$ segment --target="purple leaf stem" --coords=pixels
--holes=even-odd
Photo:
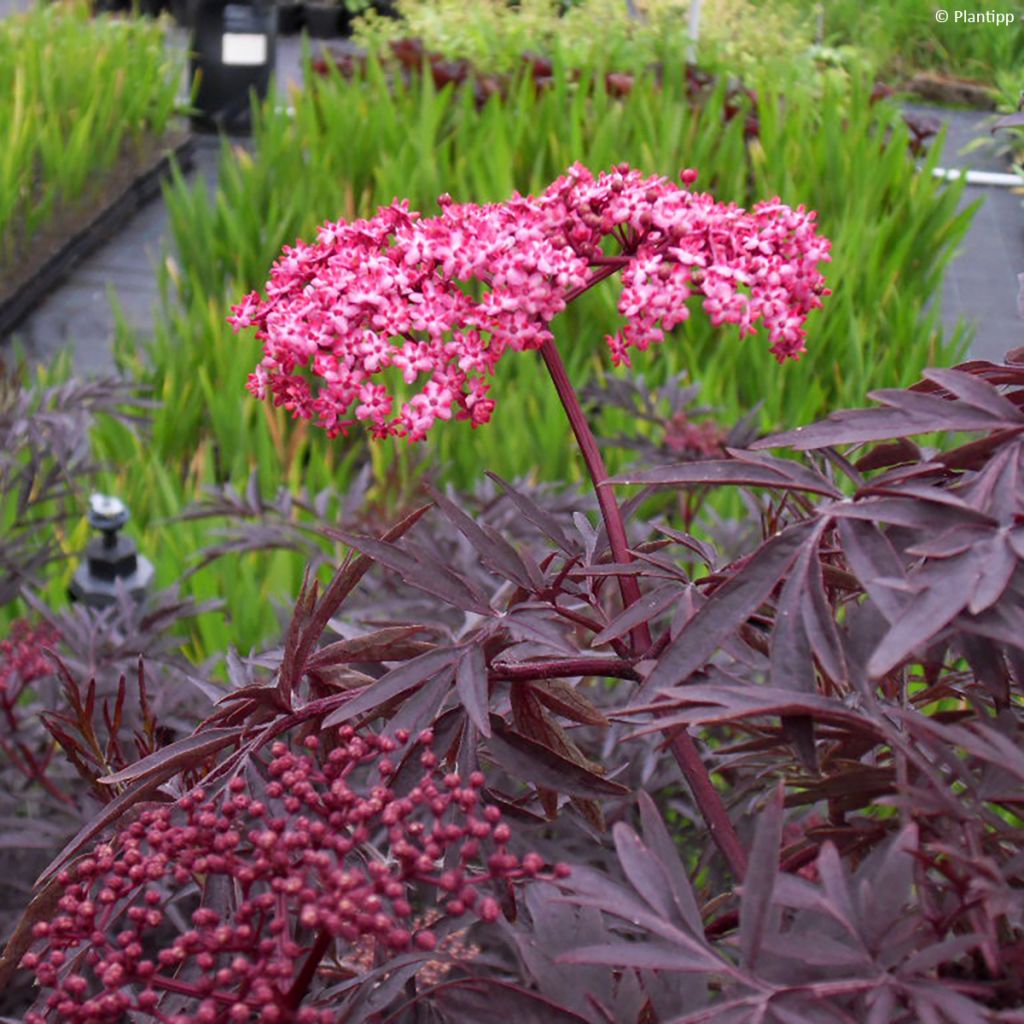
[[[629,662],[618,658],[582,657],[520,663],[493,663],[488,674],[491,681],[531,681],[543,679],[573,678],[579,676],[598,676],[639,681],[640,675]]]

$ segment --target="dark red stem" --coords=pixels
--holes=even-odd
[[[568,418],[594,487],[614,558],[617,562],[625,564],[632,561],[623,520],[613,493],[609,488],[599,486],[609,478],[601,453],[553,340],[549,340],[541,347],[540,351]],[[641,623],[631,631],[634,653],[641,656],[651,645],[650,631],[646,623]],[[638,582],[631,576],[620,576],[619,581],[624,604],[628,607],[641,598]]]
[[[325,930],[321,930],[317,935],[316,939],[303,965],[284,999],[286,1007],[293,1010],[298,1008],[306,994],[322,959],[331,943],[333,937]]]
[[[629,662],[616,658],[602,658],[587,657],[581,658],[507,664],[493,664],[488,674],[491,681],[509,681],[566,678],[593,675],[639,681],[641,677]]]
[[[613,555],[617,563],[626,564],[633,561],[621,512],[610,487],[602,486],[609,477],[600,451],[554,341],[548,340],[540,351],[572,428],[596,493]],[[739,881],[746,875],[747,858],[722,799],[712,783],[693,738],[684,730],[678,730],[668,736],[671,749],[693,794],[694,799],[715,842]],[[651,631],[645,621],[633,628],[630,635],[634,654],[639,658],[651,650]],[[641,592],[636,577],[625,575],[618,577],[624,607],[628,608],[641,598]]]

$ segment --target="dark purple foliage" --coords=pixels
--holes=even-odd
[[[1021,686],[1024,681],[1024,361],[929,371],[918,386],[873,394],[878,405],[754,443],[690,409],[685,392],[644,398],[640,384],[598,398],[648,413],[655,428],[647,465],[611,482],[646,488],[626,505],[634,562],[618,565],[590,504],[504,483],[468,502],[438,491],[384,534],[353,514],[319,532],[352,551],[324,589],[307,577],[280,649],[256,659],[227,658],[232,685],[192,735],[136,751],[145,756],[93,781],[117,793],[50,862],[9,952],[36,969],[53,953],[54,904],[115,837],[143,838],[138,826],[210,805],[188,856],[259,858],[244,835],[225,841],[216,817],[238,796],[240,815],[274,800],[285,858],[312,834],[335,755],[355,735],[381,751],[395,738],[428,730],[435,763],[400,745],[388,754],[381,808],[422,790],[425,769],[474,782],[515,862],[488,861],[488,909],[467,927],[462,896],[439,903],[431,892],[410,906],[438,934],[438,949],[414,954],[387,940],[354,961],[350,943],[374,930],[371,907],[350,936],[297,909],[274,918],[286,965],[260,998],[280,1008],[282,1021],[467,1022],[502,1014],[514,1021],[632,1024],[893,1024],[1016,1021],[1024,998],[1024,892]],[[162,972],[160,983],[87,973],[62,998],[127,998],[142,1020],[251,1021],[255,989],[245,988],[258,947],[239,945],[220,992],[200,992],[196,974]],[[189,917],[201,904],[232,920],[248,896],[219,879],[221,860],[176,877],[165,872],[134,905],[160,909],[155,946],[199,957],[211,936],[189,939]],[[666,746],[672,730],[692,728],[746,850],[743,878],[732,875],[700,821]],[[699,528],[706,495],[724,486],[743,488],[760,538],[730,561]],[[260,519],[258,538],[227,538],[224,546],[302,545],[317,505],[302,528],[252,490],[246,498],[223,490],[204,510]],[[354,873],[401,862],[398,833],[371,815],[346,850]],[[429,889],[459,863],[438,836],[420,869]],[[675,449],[684,461],[665,461],[681,428],[705,422],[704,444]],[[62,1020],[49,974],[32,1020]],[[630,573],[643,597],[623,612],[615,585]],[[132,870],[120,846],[105,871]],[[299,749],[302,769],[271,766]],[[793,458],[767,453],[789,445]]]
[[[0,640],[0,933],[7,939],[31,895],[33,878],[62,844],[119,791],[99,784],[97,777],[128,766],[166,742],[189,734],[211,702],[193,683],[203,672],[182,658],[171,632],[177,621],[204,610],[164,592],[140,607],[126,601],[101,613],[80,606],[51,611],[39,597],[48,567],[63,559],[54,528],[81,519],[96,468],[89,456],[89,426],[97,416],[114,416],[129,425],[141,423],[147,404],[132,388],[116,381],[71,382],[46,389],[26,387],[0,364],[0,501],[4,502],[5,530],[0,536],[0,603],[22,616]],[[0,1013],[25,999],[28,977],[11,980],[16,961],[0,956]]]

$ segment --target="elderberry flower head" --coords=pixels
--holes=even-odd
[[[629,365],[629,348],[645,350],[689,317],[688,299],[698,293],[713,324],[734,323],[745,336],[764,324],[776,359],[797,358],[804,350],[806,316],[827,292],[817,264],[829,260],[829,242],[815,232],[815,214],[772,198],[748,211],[689,190],[696,172],[683,171],[683,188],[663,177],[649,177],[624,165],[596,176],[578,163],[538,197],[518,195],[500,204],[458,204],[442,195],[440,216],[425,218],[397,200],[370,219],[323,224],[315,243],[286,247],[272,268],[265,299],[253,292],[231,310],[235,331],[254,326],[265,356],[248,382],[249,391],[325,428],[332,438],[365,420],[374,436],[422,440],[437,420],[468,420],[475,428],[489,421],[494,407],[487,384],[504,352],[537,349],[552,338],[549,322],[575,298],[614,272],[623,275],[619,309],[626,322],[608,341],[614,363]],[[386,382],[388,371],[421,388],[401,404]]]
[[[58,877],[63,890],[54,917],[35,926],[37,945],[22,961],[46,991],[25,1024],[113,1024],[129,1018],[188,1024],[261,1021],[267,1024],[338,1024],[332,1011],[305,1004],[319,960],[330,947],[341,957],[372,944],[383,954],[435,950],[439,938],[423,921],[466,917],[493,921],[501,911],[491,891],[496,884],[533,877],[563,877],[568,871],[561,865],[549,870],[535,853],[519,857],[509,851],[510,831],[498,809],[482,800],[483,775],[475,773],[467,780],[442,771],[427,732],[419,737],[421,777],[402,796],[391,786],[399,769],[393,753],[408,737],[392,739],[341,728],[328,752],[316,736],[304,741],[309,753],[296,753],[284,741],[272,744],[263,792],[251,793],[251,783],[239,774],[216,795],[197,788],[173,804],[149,809]],[[167,999],[176,1001],[175,1016],[167,1013]]]

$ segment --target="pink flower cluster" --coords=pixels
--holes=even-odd
[[[44,1007],[26,1015],[26,1024],[114,1024],[133,1014],[171,1024],[338,1024],[335,1012],[302,1005],[320,959],[330,947],[339,952],[373,942],[383,951],[435,950],[435,932],[415,926],[426,908],[432,917],[497,919],[500,905],[487,891],[494,882],[533,877],[565,877],[562,865],[546,872],[543,857],[529,853],[520,858],[508,851],[511,833],[498,808],[481,801],[482,774],[475,773],[467,780],[441,772],[429,732],[420,735],[422,778],[402,797],[387,785],[399,768],[391,756],[406,735],[395,741],[341,727],[332,750],[317,758],[321,742],[314,736],[305,741],[312,755],[295,753],[282,741],[272,745],[266,789],[255,798],[240,775],[216,798],[196,790],[173,805],[145,810],[138,819],[60,876],[63,892],[56,917],[34,927],[41,947],[22,958],[45,990]],[[187,891],[194,885],[222,896],[192,911],[190,926],[174,935],[174,920],[187,910]],[[187,1010],[164,1012],[167,997],[191,1004]],[[362,786],[352,774],[361,767],[371,773]]]
[[[777,359],[796,358],[804,351],[804,319],[827,292],[817,264],[829,259],[829,242],[815,233],[815,214],[771,200],[746,211],[688,190],[697,174],[683,172],[684,188],[662,177],[648,177],[624,165],[596,176],[578,163],[538,197],[515,196],[499,205],[457,204],[444,195],[439,216],[424,218],[397,200],[372,219],[324,224],[315,244],[286,247],[271,272],[264,299],[254,292],[231,310],[234,330],[255,326],[265,354],[247,387],[256,395],[291,410],[296,418],[314,419],[334,437],[365,420],[375,437],[399,436],[421,441],[437,420],[466,419],[475,427],[489,421],[494,407],[487,382],[504,352],[536,349],[552,338],[549,323],[573,298],[618,271],[624,285],[618,307],[627,324],[608,340],[616,364],[629,363],[629,348],[646,349],[688,318],[687,300],[697,292],[714,324],[735,323],[746,336],[762,321]],[[410,386],[423,379],[422,388],[400,406],[384,380],[390,367]],[[305,371],[319,381],[315,393]]]

